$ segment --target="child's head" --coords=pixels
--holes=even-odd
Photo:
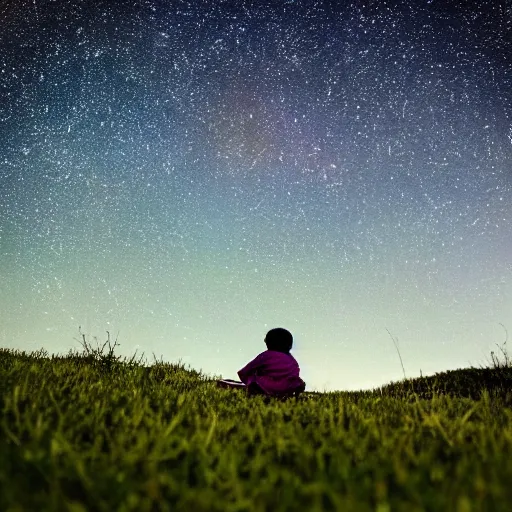
[[[274,328],[267,332],[265,340],[268,350],[272,350],[281,352],[285,353],[289,353],[292,347],[293,343],[293,337],[291,333],[287,330],[283,328]]]

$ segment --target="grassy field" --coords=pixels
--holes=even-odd
[[[510,364],[444,373],[431,377],[395,383],[373,391],[305,394],[285,402],[246,396],[243,391],[218,389],[211,378],[177,364],[156,363],[149,367],[99,351],[58,357],[41,352],[29,354],[0,349],[1,424],[0,429],[0,511],[113,511],[183,510],[188,511],[420,511],[510,511],[512,506],[512,371]]]

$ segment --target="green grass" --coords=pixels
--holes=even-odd
[[[493,368],[460,370],[391,384],[373,391],[309,393],[285,402],[259,397],[248,398],[240,391],[218,389],[209,377],[180,365],[158,362],[146,368],[140,360],[122,360],[111,351],[52,357],[42,351],[32,354],[0,349],[0,511],[88,510],[123,511],[177,510],[196,511],[420,511],[510,510],[512,499],[512,370],[509,365],[497,365]]]

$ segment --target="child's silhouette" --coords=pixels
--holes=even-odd
[[[237,373],[242,382],[226,379],[218,381],[219,387],[240,388],[246,388],[249,394],[260,394],[283,397],[297,395],[305,390],[305,382],[299,377],[300,369],[298,363],[290,353],[293,343],[293,338],[290,332],[282,328],[275,328],[267,332],[265,339],[267,350],[261,353]]]

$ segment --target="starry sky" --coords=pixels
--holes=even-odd
[[[438,1],[168,1],[3,1],[0,10],[0,346],[31,351],[42,347],[55,354],[79,348],[79,328],[91,338],[105,339],[107,330],[120,342],[119,355],[144,352],[148,360],[181,361],[204,372],[228,378],[265,348],[263,341],[267,329],[282,326],[294,333],[294,353],[309,390],[363,389],[404,378],[392,337],[397,341],[407,377],[485,363],[512,326],[512,5],[506,0],[472,2]]]

